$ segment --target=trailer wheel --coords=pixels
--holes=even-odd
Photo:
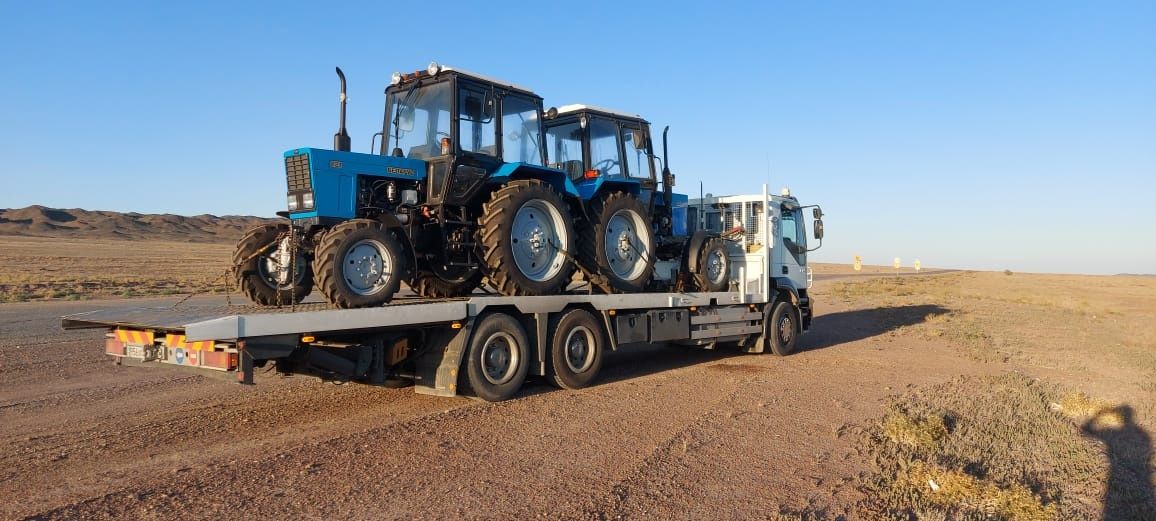
[[[704,243],[699,252],[697,271],[694,275],[695,282],[700,291],[717,292],[727,291],[730,268],[730,261],[724,240],[720,238],[711,238]]]
[[[551,187],[538,180],[513,180],[494,192],[490,200],[483,205],[483,212],[479,220],[481,245],[490,283],[502,295],[553,295],[558,293],[570,282],[573,266],[565,254],[574,250],[574,232],[567,206]]]
[[[564,314],[552,327],[553,336],[549,356],[550,362],[549,366],[551,380],[556,386],[566,389],[578,389],[586,387],[592,383],[597,376],[602,364],[603,348],[606,344],[604,330],[598,319],[591,312],[581,309],[574,309]]]
[[[795,349],[800,329],[798,318],[793,306],[787,301],[777,301],[770,316],[770,322],[764,325],[767,335],[766,335],[771,351],[778,356],[785,356],[791,354]]]
[[[481,318],[473,332],[467,353],[466,370],[468,386],[476,396],[490,402],[507,400],[516,394],[524,382],[529,368],[529,341],[524,329],[518,321],[509,315],[501,313],[493,313]]]
[[[379,306],[390,301],[399,287],[404,270],[402,248],[394,234],[380,222],[366,219],[356,219],[339,224],[323,234],[320,240],[314,262],[314,270],[319,289],[329,302],[341,308],[353,308]]]
[[[591,202],[591,218],[598,221],[580,224],[580,244],[579,253],[584,265],[589,269],[605,275],[613,288],[624,293],[642,292],[651,278],[655,262],[655,244],[654,235],[645,206],[634,196],[621,192],[613,192],[603,199],[596,199]]]
[[[253,302],[262,305],[296,304],[311,292],[313,287],[313,277],[308,259],[303,251],[298,251],[294,268],[294,281],[288,281],[289,266],[281,260],[288,255],[281,255],[288,246],[287,233],[290,225],[284,223],[260,225],[248,230],[238,242],[232,258],[237,283],[241,291]],[[280,239],[280,243],[272,244]]]

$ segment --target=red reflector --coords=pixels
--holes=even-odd
[[[201,365],[205,367],[210,367],[225,370],[233,369],[232,359],[234,354],[221,351],[202,351],[200,354]]]
[[[591,169],[593,170],[586,170],[583,176],[587,179],[594,179],[598,177],[599,175],[599,170],[595,170]]]

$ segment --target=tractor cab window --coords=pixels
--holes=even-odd
[[[612,121],[605,119],[594,117],[589,122],[590,142],[590,157],[591,163],[588,168],[599,172],[599,176],[604,178],[613,177],[621,177],[623,173],[620,154],[618,126]]]
[[[424,159],[441,154],[439,141],[441,137],[448,137],[451,129],[450,116],[450,90],[448,82],[440,82],[435,84],[391,93],[388,99],[386,113],[389,139],[383,144],[383,151],[391,145],[408,157],[416,159]]]
[[[622,132],[622,139],[625,149],[626,168],[628,175],[635,178],[648,179],[653,179],[653,173],[651,169],[653,165],[647,150],[645,133],[641,129],[623,127]]]
[[[542,166],[543,162],[540,146],[541,141],[539,111],[538,104],[531,99],[515,95],[506,95],[502,100],[502,156],[504,162],[519,162]]]
[[[495,103],[492,90],[472,87],[462,87],[459,94],[459,123],[458,136],[461,151],[465,152],[488,155],[497,157]]]
[[[582,146],[583,130],[579,122],[575,122],[549,127],[546,131],[546,143],[548,156],[552,162],[550,166],[567,172],[572,181],[577,181],[583,178],[584,171]]]

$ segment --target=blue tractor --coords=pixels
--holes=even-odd
[[[422,297],[455,297],[471,293],[485,280],[502,295],[550,295],[565,291],[578,267],[603,291],[639,291],[650,287],[656,258],[678,257],[685,243],[685,197],[671,194],[669,181],[658,191],[648,125],[641,118],[587,107],[565,107],[544,112],[541,98],[525,87],[433,63],[425,70],[393,75],[386,97],[383,131],[374,136],[370,154],[352,152],[345,126],[345,78],[341,71],[340,125],[332,150],[303,148],[286,151],[284,158],[288,183],[286,221],[250,229],[238,244],[233,259],[238,285],[252,301],[265,305],[298,303],[316,287],[330,303],[343,308],[378,306],[391,300],[403,281]],[[547,153],[553,149],[556,163],[548,163]]]

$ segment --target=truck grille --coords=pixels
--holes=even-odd
[[[308,154],[300,154],[284,158],[285,162],[288,187],[288,192],[312,191],[310,172],[309,158]]]

